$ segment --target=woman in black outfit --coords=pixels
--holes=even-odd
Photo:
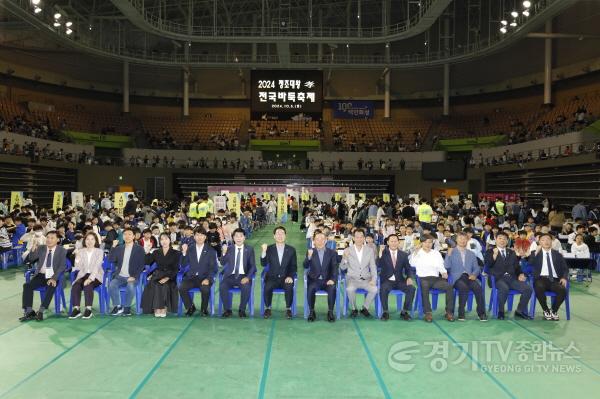
[[[167,311],[176,312],[178,304],[178,293],[176,279],[179,268],[181,253],[171,247],[171,241],[168,233],[163,233],[159,235],[160,247],[151,252],[148,246],[145,247],[146,252],[145,263],[148,264],[156,263],[157,267],[148,277],[148,281],[142,296],[142,307],[143,313],[148,314],[154,312],[155,317],[166,317]]]

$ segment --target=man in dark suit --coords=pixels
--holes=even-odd
[[[25,261],[28,262],[37,262],[34,273],[32,274],[29,282],[23,284],[22,305],[24,312],[24,316],[19,319],[22,322],[35,319],[38,321],[43,321],[43,313],[48,307],[54,295],[59,278],[66,268],[66,250],[61,246],[57,246],[59,238],[57,231],[49,231],[46,235],[46,245],[39,245],[35,242]],[[46,287],[45,295],[37,313],[32,309],[34,290],[42,287]]]
[[[535,295],[543,310],[545,319],[559,321],[558,311],[566,296],[566,288],[569,270],[567,265],[562,255],[557,251],[552,249],[552,236],[546,233],[541,236],[539,240],[540,245],[534,254],[530,255],[528,262],[531,266],[533,271]],[[556,297],[551,309],[548,308],[547,301],[545,294],[546,290],[556,293]]]
[[[335,317],[333,312],[335,304],[338,275],[337,252],[326,247],[326,236],[322,231],[316,230],[313,235],[313,241],[314,249],[309,249],[303,264],[305,269],[307,269],[307,292],[309,307],[309,312],[308,321],[311,322],[315,321],[316,317],[314,309],[316,296],[316,292],[320,290],[326,290],[328,297],[328,313],[327,317],[329,322],[335,322]]]
[[[412,307],[414,296],[416,291],[413,285],[413,272],[409,263],[407,254],[399,249],[399,240],[397,235],[390,235],[387,240],[387,247],[382,251],[377,263],[380,270],[380,299],[383,311],[381,320],[385,321],[389,320],[388,303],[388,297],[391,290],[402,290],[405,294],[403,309],[400,314],[400,318],[407,321],[411,319],[409,312]]]
[[[512,249],[507,248],[508,238],[507,234],[503,232],[499,232],[496,236],[496,247],[492,249],[488,249],[485,254],[484,263],[488,268],[490,274],[494,276],[496,289],[498,290],[498,320],[504,320],[505,316],[504,311],[504,307],[510,289],[521,292],[519,303],[515,312],[515,316],[529,321],[528,306],[532,293],[532,289],[526,282],[526,275],[520,271],[520,259]]]
[[[219,260],[223,266],[223,278],[220,284],[220,295],[224,309],[223,318],[227,318],[232,316],[232,304],[229,295],[229,288],[239,288],[241,292],[240,304],[238,313],[240,318],[245,318],[247,314],[245,310],[249,300],[252,287],[251,282],[256,271],[255,258],[255,254],[252,247],[244,244],[245,240],[245,231],[240,228],[233,231],[232,237],[235,244],[229,248],[225,245],[222,250],[222,256]]]
[[[189,292],[191,288],[199,288],[201,293],[201,308],[200,312],[202,316],[208,316],[208,307],[210,291],[211,287],[215,280],[215,277],[218,271],[217,258],[217,252],[206,243],[207,232],[199,226],[194,232],[194,245],[182,244],[182,266],[190,266],[184,278],[179,287],[179,293],[186,309],[186,316],[191,317],[196,310]]]
[[[113,316],[131,316],[131,304],[136,291],[136,286],[139,282],[140,275],[144,269],[145,257],[145,252],[144,248],[134,242],[135,234],[131,228],[124,228],[123,235],[124,244],[116,247],[111,250],[108,256],[109,261],[114,264],[114,268],[108,290],[114,307],[110,314]],[[126,287],[125,302],[121,302],[120,288]]]
[[[286,307],[286,318],[292,319],[292,312],[291,310],[293,299],[294,278],[297,272],[297,260],[295,248],[289,245],[285,244],[286,236],[286,229],[282,226],[278,226],[273,231],[275,242],[273,245],[262,244],[261,265],[267,269],[264,280],[264,303],[265,305],[264,318],[267,319],[271,317],[271,309],[273,289],[284,289],[285,293]]]

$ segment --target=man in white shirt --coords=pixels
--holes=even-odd
[[[344,250],[339,269],[346,270],[346,290],[350,304],[352,308],[351,317],[355,318],[358,314],[356,303],[356,293],[357,289],[362,289],[367,291],[367,295],[360,313],[369,318],[371,316],[368,310],[377,293],[377,269],[376,265],[375,252],[373,248],[365,245],[365,233],[363,229],[359,228],[353,232],[354,244]]]
[[[444,266],[444,261],[439,251],[432,249],[434,238],[430,235],[424,235],[420,243],[411,257],[410,262],[411,266],[416,268],[416,274],[420,283],[420,289],[421,301],[425,315],[423,319],[427,322],[432,322],[432,310],[429,295],[430,289],[444,290],[446,294],[446,313],[445,318],[449,321],[454,321],[453,311],[454,309],[454,294],[453,287],[448,282],[448,276],[447,271]]]

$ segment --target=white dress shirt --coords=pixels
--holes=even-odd
[[[234,264],[233,274],[235,274],[236,257],[238,256],[238,249],[239,251],[239,258],[240,256],[239,265],[239,270],[238,274],[240,275],[244,275],[244,266],[243,268],[244,262],[244,246],[239,246],[235,245],[234,248],[235,249]]]
[[[541,271],[540,275],[543,276],[549,276],[549,266],[547,263],[547,254],[549,254],[551,266],[552,266],[552,276],[557,279],[557,275],[553,264],[551,251],[543,249],[542,248],[543,258],[543,262]]]
[[[433,250],[433,249],[427,252],[422,248],[412,255],[410,262],[411,266],[415,267],[417,276],[421,278],[424,277],[437,277],[441,274],[448,273],[444,266],[444,261],[439,251]]]
[[[40,273],[44,273],[46,279],[50,279],[53,277],[54,273],[52,265],[52,261],[56,248],[55,246],[54,248],[50,250],[51,249],[47,248],[47,252],[45,253],[45,257],[44,262],[40,270]],[[51,251],[50,260],[49,264],[47,263],[48,257],[48,251]]]
[[[200,246],[196,244],[196,251],[198,264],[200,261],[200,260],[202,253],[204,245]]]
[[[393,263],[394,258],[395,260],[396,258],[396,266],[398,262],[398,250],[391,250],[391,249],[389,250],[391,257]],[[395,280],[395,276],[393,273],[392,276],[387,280],[392,281],[397,281]]]
[[[354,249],[359,263],[360,265],[362,263],[362,259],[364,247],[364,245],[362,246],[360,250],[354,245]]]

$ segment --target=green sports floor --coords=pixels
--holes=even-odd
[[[432,325],[419,320],[401,321],[396,316],[386,323],[374,319],[342,319],[332,324],[325,321],[326,299],[317,298],[317,322],[309,324],[302,317],[302,282],[300,278],[298,317],[290,322],[283,317],[284,302],[281,295],[274,296],[274,317],[269,321],[259,317],[259,288],[257,284],[255,298],[256,318],[238,319],[168,317],[160,320],[149,316],[122,318],[96,315],[92,320],[70,320],[50,315],[42,322],[19,323],[23,271],[11,269],[0,272],[0,398],[384,398],[424,397],[511,398],[599,397],[600,388],[600,280],[588,287],[574,282],[571,292],[572,319],[566,322],[563,308],[560,323],[540,320],[539,306],[536,320],[531,322],[508,320],[483,323],[476,321],[473,311],[464,323],[450,323],[442,319],[443,305],[439,307]],[[288,242],[297,247],[300,262],[304,256],[305,240],[298,227],[289,224]],[[254,235],[250,244],[272,243],[272,230],[268,227]]]

